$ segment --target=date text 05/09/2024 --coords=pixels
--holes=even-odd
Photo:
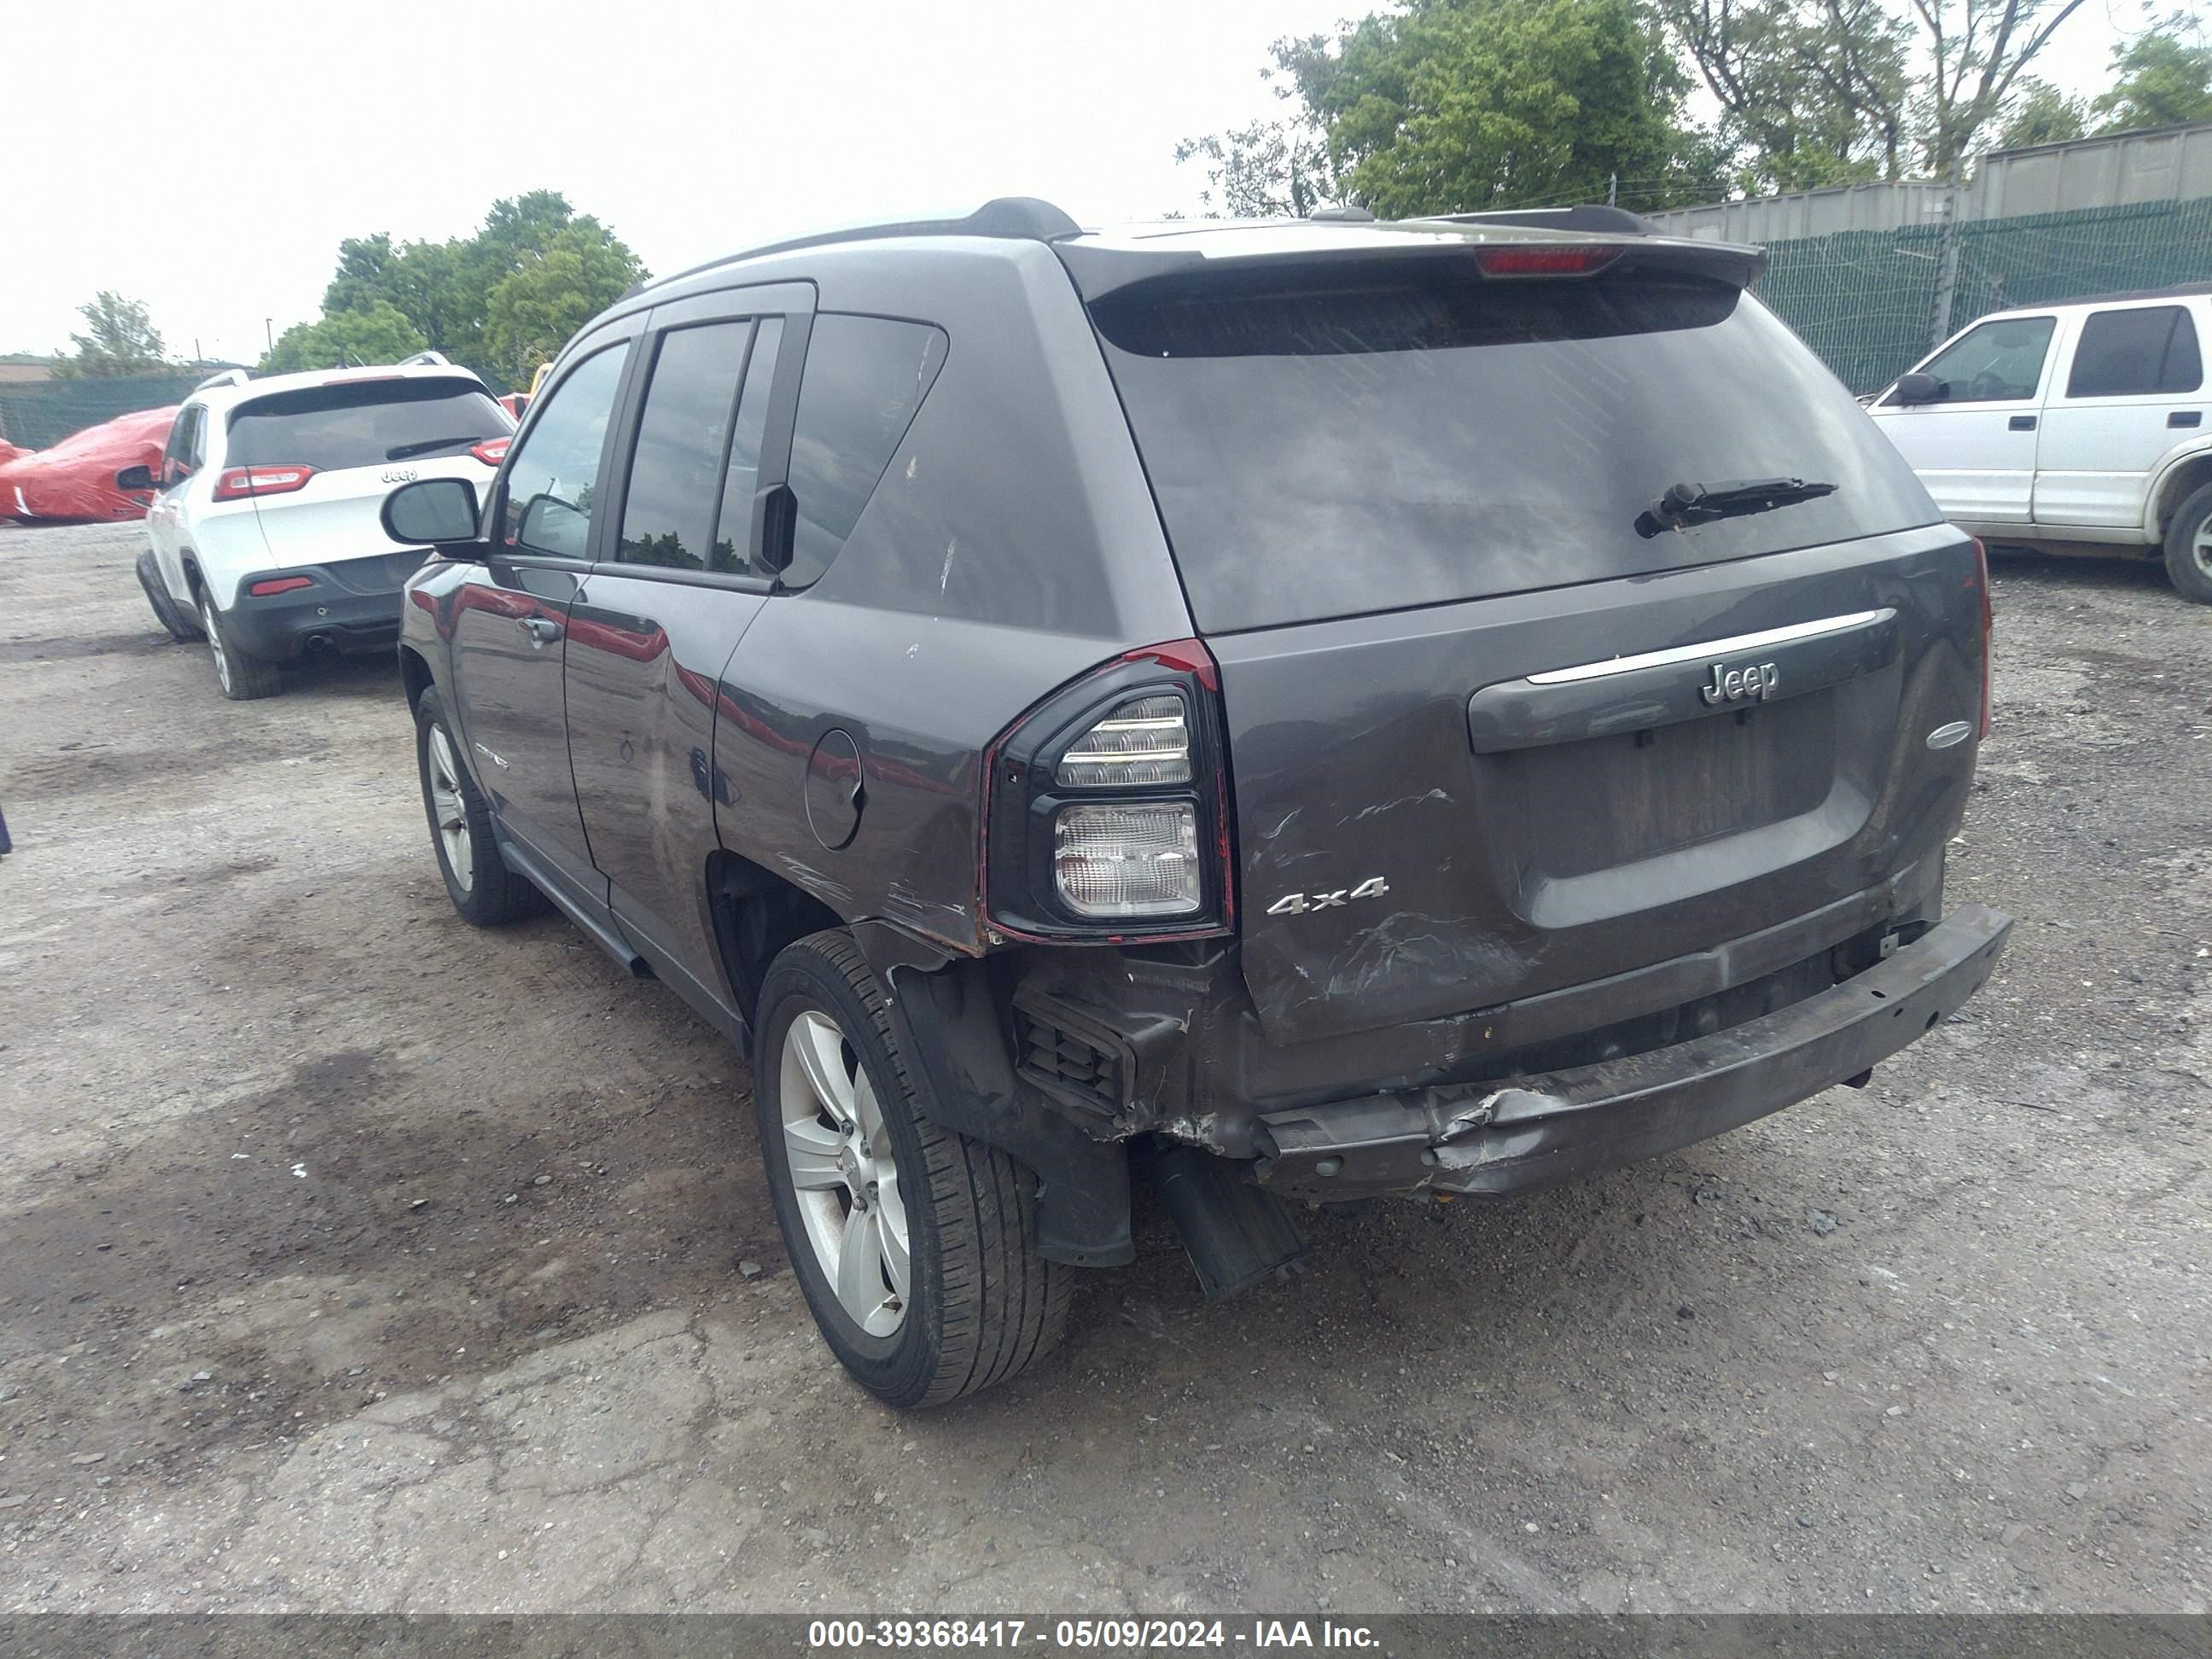
[[[809,1649],[914,1650],[1041,1646],[1075,1651],[1205,1648],[1269,1650],[1303,1649],[1363,1650],[1376,1647],[1380,1640],[1368,1626],[1343,1620],[1301,1618],[1191,1619],[1000,1617],[813,1620],[808,1627]]]

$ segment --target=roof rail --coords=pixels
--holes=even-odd
[[[450,360],[443,354],[434,349],[426,349],[400,359],[396,366],[401,367],[422,365],[430,366],[451,366]]]
[[[1660,228],[1626,210],[1604,204],[1578,204],[1571,206],[1491,210],[1427,216],[1430,219],[1457,223],[1492,224],[1606,234],[1655,234]]]
[[[224,370],[205,379],[192,388],[193,393],[221,386],[245,386],[250,379],[249,372],[242,367]]]
[[[1048,241],[1080,234],[1082,228],[1060,208],[1036,198],[996,198],[963,218],[867,223],[812,234],[737,251],[701,263],[641,285],[635,292],[656,288],[744,259],[845,242],[919,236],[964,236]]]
[[[1307,216],[1310,221],[1324,222],[1373,222],[1376,216],[1367,208],[1355,204],[1346,204],[1316,208]]]

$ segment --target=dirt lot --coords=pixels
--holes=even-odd
[[[1209,1309],[1157,1217],[1133,1269],[1091,1279],[1067,1347],[1014,1387],[930,1416],[899,1418],[848,1386],[815,1337],[783,1260],[759,1170],[742,1062],[662,988],[633,982],[557,919],[485,935],[452,917],[428,854],[397,673],[383,656],[298,676],[281,701],[225,704],[201,650],[167,644],[132,582],[137,529],[0,531],[0,799],[18,846],[0,878],[0,1609],[828,1609],[2185,1610],[2212,1607],[2212,611],[2181,604],[2150,571],[2105,564],[2000,568],[2000,730],[1953,867],[1953,892],[2020,917],[2008,960],[1987,993],[1875,1079],[1661,1162],[1504,1207],[1392,1206],[1309,1216],[1311,1269],[1297,1280]]]

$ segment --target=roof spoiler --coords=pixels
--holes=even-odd
[[[1342,242],[1318,240],[1246,253],[1228,250],[1212,257],[1195,246],[1103,246],[1081,240],[1055,244],[1054,249],[1085,302],[1094,302],[1138,284],[1202,278],[1207,283],[1249,276],[1265,284],[1269,272],[1298,273],[1300,277],[1358,266],[1436,267],[1457,262],[1474,276],[1477,252],[1502,244],[1609,246],[1621,252],[1607,268],[1616,276],[1674,273],[1747,287],[1766,268],[1763,250],[1734,244],[1687,240],[1617,223],[1611,216],[1637,223],[1620,210],[1584,210],[1609,216],[1599,224],[1570,224],[1548,217],[1531,222],[1517,215],[1474,215],[1342,226]]]
[[[1561,207],[1502,210],[1427,216],[1431,221],[1478,225],[1498,225],[1608,234],[1665,234],[1661,226],[1626,210],[1609,205],[1578,204]]]

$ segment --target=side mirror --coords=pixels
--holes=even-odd
[[[1923,404],[1943,400],[1948,390],[1947,383],[1931,374],[1917,371],[1905,374],[1899,378],[1893,392],[1893,400],[1899,405]]]
[[[465,479],[434,478],[408,483],[393,490],[386,499],[380,514],[382,527],[393,541],[406,544],[441,546],[473,542],[477,537],[479,511],[474,484]]]
[[[122,469],[115,474],[114,482],[116,489],[125,493],[151,492],[157,487],[149,466],[138,465]]]

